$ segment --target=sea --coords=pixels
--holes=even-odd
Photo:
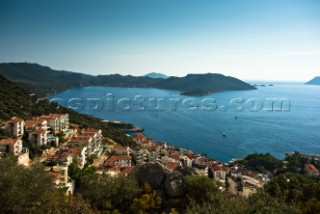
[[[115,120],[129,122],[143,128],[146,135],[153,138],[157,141],[162,141],[177,146],[185,148],[223,162],[227,162],[234,158],[243,157],[254,152],[261,153],[269,153],[279,158],[284,158],[286,153],[296,151],[315,154],[320,154],[320,86],[304,85],[300,83],[272,82],[250,82],[257,85],[257,90],[235,91],[216,93],[204,96],[183,96],[177,91],[145,88],[97,87],[96,86],[71,89],[55,95],[50,98],[51,102],[56,102],[81,113],[91,115],[106,120]]]

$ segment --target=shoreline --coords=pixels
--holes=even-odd
[[[113,127],[118,129],[123,132],[143,132],[144,130],[144,129],[138,126],[128,122],[113,120],[102,120],[103,123],[106,123]]]
[[[115,120],[101,120],[101,122],[106,123],[118,129],[123,132],[129,136],[132,136],[127,134],[129,133],[133,133],[131,134],[137,133],[139,132],[144,133],[144,129],[138,126],[128,122]],[[199,151],[195,151],[192,149],[188,149],[184,147],[175,145],[170,143],[171,142],[166,142],[167,144],[180,149],[185,150],[191,151],[191,152],[200,156],[202,156],[204,155],[198,152]],[[238,160],[244,158],[242,157],[235,157],[231,159],[228,161],[224,162],[213,157],[208,157],[207,155],[207,158],[211,158],[210,159],[222,162],[222,163],[227,165],[233,161]],[[129,126],[133,128],[120,128],[123,127],[127,127]]]

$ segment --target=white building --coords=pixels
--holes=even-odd
[[[48,125],[52,130],[53,134],[57,134],[63,130],[69,128],[69,115],[67,114],[51,114],[47,115],[44,115],[39,118],[44,119],[48,121]]]
[[[28,132],[38,129],[42,129],[47,130],[48,128],[48,124],[47,120],[39,118],[34,118],[30,120],[26,120],[25,123],[25,131]]]
[[[24,133],[25,121],[23,119],[16,117],[12,117],[11,120],[5,122],[5,131],[9,136],[18,137],[23,135]]]
[[[23,148],[22,142],[21,138],[10,138],[6,139],[1,139],[0,142],[0,154],[2,154],[7,153],[12,154],[18,157],[18,164],[26,166],[29,166],[30,162],[29,155],[29,151],[27,148]]]
[[[100,146],[102,142],[102,130],[98,129],[84,129],[76,136],[81,138],[83,138],[81,137],[87,138],[91,137],[92,139],[88,146],[88,149],[90,153],[92,152]]]
[[[106,166],[112,167],[114,166],[118,166],[122,168],[125,167],[131,167],[131,163],[132,157],[127,155],[112,155],[108,157],[104,164]]]
[[[79,168],[82,169],[83,169],[85,165],[87,162],[86,160],[88,156],[88,151],[87,147],[73,147],[69,148],[70,155],[72,155],[73,159],[76,159],[78,163]]]
[[[6,139],[1,139],[0,142],[0,152],[3,153],[8,153],[12,154],[16,156],[19,156],[22,152],[22,142],[21,138],[10,138]]]
[[[30,143],[37,143],[38,146],[47,145],[48,140],[47,137],[47,131],[44,129],[39,128],[39,129],[34,130],[29,132],[28,134],[28,136],[29,134],[28,139]]]

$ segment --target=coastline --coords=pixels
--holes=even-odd
[[[143,133],[144,131],[144,129],[138,126],[131,123],[122,121],[114,120],[101,120],[101,122],[106,123],[112,126],[113,127],[118,129],[123,132],[129,136],[130,136],[135,133]],[[200,153],[191,149],[188,149],[182,146],[176,146],[172,144],[169,142],[164,142],[169,146],[171,146],[181,150],[189,151],[199,156],[203,156],[204,155]],[[213,160],[218,161],[222,163],[227,165],[237,160],[240,160],[244,157],[235,157],[231,159],[232,160],[226,162],[222,162],[214,157],[210,157],[205,154],[205,157],[210,159]],[[130,128],[124,128],[126,127],[132,127]]]
[[[100,122],[106,123],[113,127],[118,129],[123,132],[143,132],[144,130],[144,129],[138,126],[128,122],[113,120],[103,120]]]
[[[286,148],[286,143],[287,137],[280,133],[280,137],[283,137],[283,141],[278,145],[277,149],[268,145],[280,140],[274,139],[270,144],[266,136],[265,132],[272,133],[272,129],[267,128],[266,130],[254,132],[250,131],[246,136],[239,134],[238,128],[233,130],[233,124],[237,124],[238,127],[249,127],[253,130],[258,130],[258,127],[269,120],[268,112],[263,112],[258,114],[252,113],[241,113],[237,114],[237,120],[235,120],[235,114],[230,111],[223,116],[220,116],[219,109],[218,107],[216,115],[205,117],[204,124],[204,129],[209,123],[205,121],[223,121],[223,117],[227,118],[226,124],[217,125],[211,123],[213,127],[205,133],[197,134],[195,138],[188,138],[191,134],[191,130],[184,135],[175,137],[173,132],[163,133],[163,126],[166,122],[162,118],[170,118],[170,114],[164,113],[159,114],[159,123],[157,115],[151,114],[146,116],[138,117],[129,114],[125,116],[118,112],[110,118],[107,114],[103,113],[99,120],[104,119],[117,120],[136,123],[142,127],[147,134],[156,139],[169,142],[174,145],[178,145],[200,153],[208,153],[208,155],[224,162],[227,162],[233,158],[242,157],[253,152],[269,152],[278,158],[283,159],[285,153],[289,152]],[[291,96],[291,90],[298,90],[303,93],[303,97],[299,95],[296,99],[302,99],[306,100],[313,96],[312,90],[302,85],[290,85],[290,87],[286,85],[275,85],[277,86],[261,90],[257,94],[265,96],[269,96],[274,93],[282,97]],[[309,148],[314,146],[314,139],[313,135],[307,135],[303,137],[311,143],[303,145],[298,144],[298,140],[294,139],[292,145],[295,145],[294,149],[289,150],[296,150],[307,153],[312,152]],[[277,120],[277,124],[282,126],[285,133],[290,130],[287,128],[291,112],[278,114],[276,113],[269,116]],[[218,93],[213,97],[223,103],[233,97],[237,97],[238,93],[234,94],[229,93]],[[255,133],[260,133],[262,137],[258,141],[263,145],[255,148],[254,137]],[[202,116],[200,113],[190,114],[193,118],[201,120]],[[126,133],[131,131],[136,132],[140,130],[134,129],[120,129]],[[255,92],[245,93],[244,97],[256,96]],[[222,131],[226,132],[228,136],[224,139],[221,135]],[[245,140],[247,147],[238,146]],[[181,126],[174,125],[179,128],[179,133],[183,133]],[[200,139],[204,142],[201,146],[198,146]],[[180,123],[189,128],[191,125]],[[88,92],[92,90],[96,93],[95,89],[89,89]],[[301,104],[297,104],[298,111]],[[190,120],[182,120],[178,122],[185,121],[190,122]],[[104,88],[98,89],[103,92]],[[128,96],[132,97],[134,92]],[[182,117],[187,114],[181,114]],[[72,93],[78,94],[77,91]],[[310,106],[314,106],[312,102]],[[297,118],[302,117],[297,115]],[[305,114],[312,114],[307,112]],[[197,114],[200,116],[193,116]],[[170,126],[175,123],[169,124]],[[280,120],[277,118],[283,118]],[[154,123],[155,127],[152,126]],[[284,91],[284,93],[279,92]]]

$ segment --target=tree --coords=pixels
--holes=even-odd
[[[133,178],[124,176],[112,177],[108,175],[98,175],[94,174],[92,175],[87,175],[82,178],[80,183],[81,187],[81,192],[84,198],[90,201],[93,206],[97,209],[103,211],[110,211],[118,210],[125,213],[127,212],[134,197],[137,197],[140,193],[140,189],[137,182]]]
[[[299,174],[295,174],[285,173],[287,174],[282,174],[273,178],[270,182],[266,184],[264,188],[265,192],[269,194],[273,197],[283,198],[286,202],[303,203],[307,202],[311,198],[315,198],[320,200],[320,191],[319,178],[310,176],[304,176]]]
[[[218,188],[214,181],[214,180],[208,178],[203,176],[186,176],[185,179],[186,187],[187,197],[194,199],[197,202],[202,202],[207,201],[211,194],[215,194],[218,193]]]
[[[265,173],[266,171],[273,172],[274,170],[281,169],[283,165],[282,161],[276,158],[270,154],[269,153],[263,154],[259,153],[255,153],[249,155],[243,159],[235,162],[235,164],[239,164],[245,167],[246,168],[251,170],[260,172]]]
[[[62,191],[58,189],[54,189],[52,190],[47,192],[42,200],[43,202],[43,206],[36,208],[38,209],[33,212],[38,213],[46,213],[50,214],[63,213],[70,213],[85,214],[98,213],[97,211],[93,209],[88,201],[86,201],[79,195],[74,196],[70,197],[66,197],[65,192]]]
[[[76,183],[78,183],[81,176],[81,169],[76,165],[78,164],[72,163],[70,165],[69,163],[68,170],[68,176],[74,180],[75,180]]]
[[[27,168],[17,165],[17,160],[13,157],[8,157],[6,158],[0,159],[0,205],[1,213],[93,213],[95,212],[88,203],[78,196],[72,197],[66,197],[65,191],[54,188],[51,178],[41,165],[33,165]]]
[[[152,190],[152,188],[150,184],[146,182],[143,187],[143,194],[138,198],[134,198],[131,208],[134,213],[155,213],[161,206],[161,199],[157,194],[155,190]]]
[[[24,168],[23,166],[18,166],[16,159],[12,157],[8,157],[0,160],[0,206],[3,212],[11,213],[12,212],[16,213],[20,213],[26,210],[31,210],[35,207],[41,202],[41,198],[46,194],[46,192],[52,188],[52,183],[51,179],[48,174],[44,171],[40,165],[33,165],[28,168]]]
[[[297,152],[294,153],[294,154],[286,156],[285,161],[287,161],[286,168],[282,171],[285,172],[298,173],[303,171],[304,165],[306,162],[307,164],[308,159],[303,157]]]
[[[218,214],[222,213],[235,214],[239,214],[246,213],[247,209],[249,205],[246,198],[238,196],[237,196],[230,198],[226,195],[220,192],[216,192],[214,193],[208,194],[207,199],[206,201],[199,202],[195,199],[191,198],[186,210],[186,213],[189,214],[197,213],[198,214]]]
[[[320,213],[320,202],[319,200],[315,198],[312,198],[308,200],[305,204],[301,205],[300,206],[300,213],[303,214],[309,214]]]
[[[230,198],[225,194],[220,192],[214,194],[210,194],[206,201],[203,201],[200,203],[193,199],[192,198],[186,210],[186,214],[191,214],[195,213],[202,214],[218,214],[222,213],[235,214],[240,214],[244,213],[249,214],[257,214],[255,213],[264,214],[278,214],[295,213],[294,210],[295,210],[293,205],[288,203],[281,199],[273,197],[263,191],[258,191],[257,193],[253,194],[247,198],[240,196],[234,196]]]

